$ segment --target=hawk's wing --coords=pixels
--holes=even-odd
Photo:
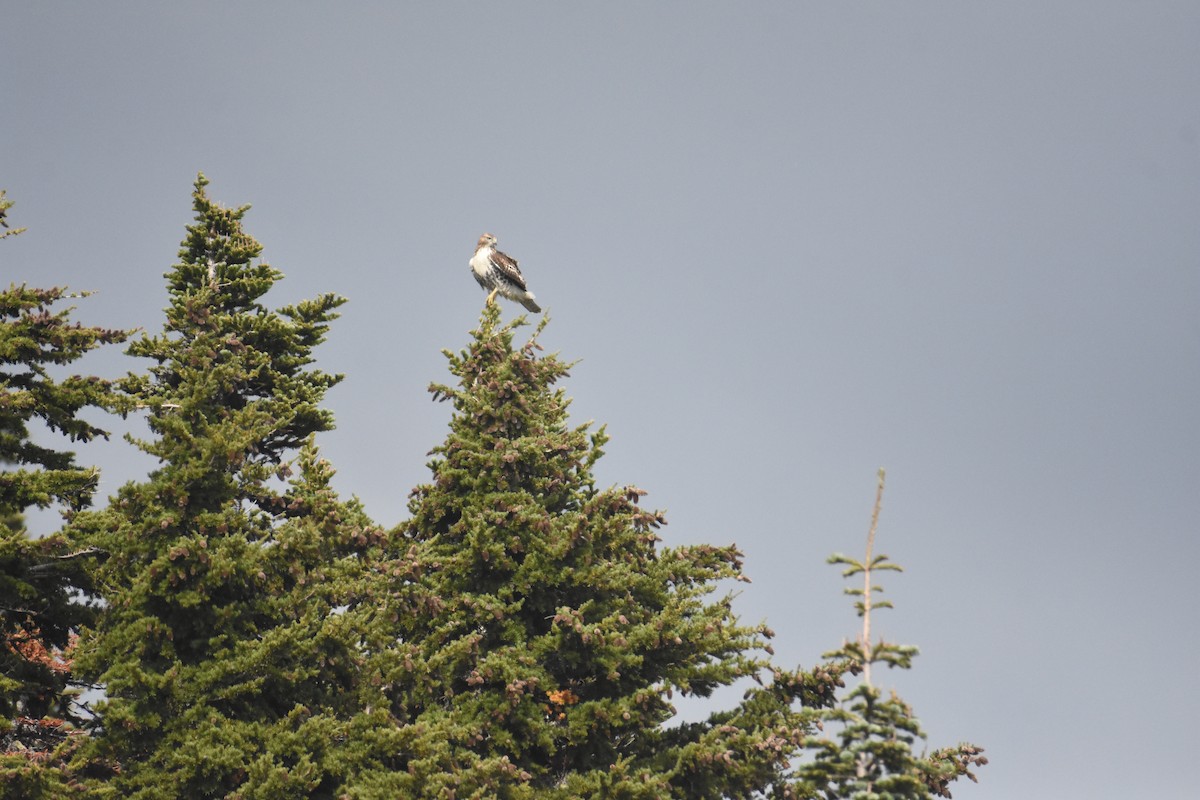
[[[500,272],[504,279],[518,286],[522,291],[526,291],[526,284],[518,266],[518,262],[504,253],[494,249],[490,258],[491,265]]]

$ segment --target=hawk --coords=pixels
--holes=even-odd
[[[491,304],[497,294],[515,302],[521,303],[529,311],[536,313],[542,311],[535,301],[535,295],[528,291],[517,261],[495,248],[497,241],[496,237],[489,233],[484,233],[479,239],[475,254],[469,261],[472,273],[479,285],[489,292],[487,303]]]

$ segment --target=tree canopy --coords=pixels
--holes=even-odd
[[[163,332],[133,341],[128,353],[152,361],[147,373],[132,374],[117,385],[131,406],[146,410],[151,438],[134,442],[160,464],[145,480],[124,485],[106,509],[75,520],[80,538],[111,554],[98,572],[98,592],[107,609],[82,639],[77,667],[106,689],[96,735],[79,758],[107,766],[108,777],[97,793],[104,798],[223,797],[283,782],[292,797],[315,796],[327,781],[319,762],[330,721],[353,702],[353,644],[339,634],[342,584],[331,580],[354,555],[369,524],[356,505],[340,503],[329,488],[330,469],[318,456],[311,435],[332,428],[331,414],[320,406],[324,392],[341,378],[312,368],[312,350],[322,341],[342,299],[330,294],[274,311],[262,300],[282,274],[257,258],[262,248],[241,226],[247,207],[228,209],[210,200],[203,175],[192,194],[196,220],[187,230],[178,262],[166,276],[170,300]]]
[[[922,754],[912,748],[924,736],[908,705],[869,682],[873,662],[908,668],[916,649],[869,641],[873,572],[896,568],[884,555],[838,561],[867,579],[858,603],[868,633],[807,667],[777,664],[767,624],[741,621],[728,585],[748,580],[735,545],[670,544],[664,514],[646,504],[647,491],[632,485],[598,486],[594,471],[608,441],[605,429],[571,423],[563,382],[573,365],[541,348],[546,316],[524,336],[525,316],[504,323],[499,306],[488,304],[462,350],[445,351],[451,380],[430,385],[432,396],[450,407],[449,430],[431,452],[428,481],[409,493],[409,518],[387,530],[333,490],[334,469],[320,454],[316,437],[334,426],[323,396],[341,377],[316,368],[314,358],[344,300],[332,294],[272,310],[267,296],[283,274],[260,259],[263,247],[243,229],[248,206],[227,208],[211,200],[201,174],[178,262],[165,274],[169,303],[161,330],[135,339],[126,352],[149,366],[112,384],[89,377],[51,382],[38,359],[62,363],[125,333],[71,327],[45,307],[62,295],[15,287],[1,298],[0,352],[7,367],[0,420],[0,456],[15,466],[0,479],[2,601],[8,641],[4,659],[5,715],[65,713],[66,672],[103,692],[92,717],[72,717],[77,741],[59,750],[53,773],[29,756],[10,753],[4,774],[29,797],[158,798],[440,798],[920,798],[949,795],[948,784],[985,761],[970,744]],[[77,417],[87,404],[145,416],[150,434],[128,440],[158,462],[146,477],[123,485],[102,509],[87,511],[96,473],[76,467],[72,455],[36,446],[26,424],[32,418],[83,443],[102,432]],[[33,543],[19,528],[22,509],[52,502],[68,509],[61,533]],[[689,722],[676,715],[677,698],[710,698],[722,686],[743,689],[742,699]],[[14,631],[43,643],[42,656],[13,643]]]
[[[662,513],[642,507],[643,490],[633,486],[598,488],[592,472],[608,436],[568,422],[568,398],[556,385],[570,366],[554,355],[542,355],[538,337],[546,320],[524,344],[513,344],[521,319],[501,325],[498,307],[488,307],[466,350],[447,354],[455,384],[433,384],[432,395],[453,405],[449,435],[433,452],[431,482],[413,489],[409,520],[394,531],[390,547],[401,559],[399,607],[385,610],[378,640],[393,643],[370,660],[381,692],[375,706],[390,729],[373,767],[350,796],[479,797],[726,797],[783,787],[783,767],[807,730],[808,713],[798,701],[819,702],[836,682],[836,675],[772,669],[768,658],[770,631],[763,625],[745,625],[733,612],[731,595],[713,595],[719,581],[743,579],[740,554],[734,546],[661,546]],[[703,696],[747,678],[761,680],[738,706],[696,724],[674,722],[673,696]]]
[[[81,325],[70,321],[71,308],[53,308],[62,301],[87,295],[70,293],[63,287],[39,288],[13,284],[0,291],[0,467],[0,675],[0,782],[15,785],[28,797],[63,787],[62,758],[66,738],[83,722],[70,654],[77,629],[95,615],[88,594],[92,588],[88,565],[103,553],[82,545],[64,531],[36,539],[26,530],[26,514],[32,509],[59,509],[68,518],[90,505],[97,486],[98,471],[78,464],[72,451],[62,449],[63,439],[82,444],[108,434],[81,414],[89,409],[112,409],[115,402],[109,382],[90,376],[62,375],[62,371],[92,349],[124,340],[128,332]],[[1,239],[24,231],[8,227],[6,216],[13,203],[0,192]]]

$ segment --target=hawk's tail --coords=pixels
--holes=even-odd
[[[526,292],[526,296],[520,301],[525,308],[531,312],[536,313],[540,313],[542,309],[540,307],[535,301],[533,293]]]

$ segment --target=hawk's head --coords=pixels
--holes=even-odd
[[[497,241],[496,237],[489,233],[484,233],[477,242],[477,250],[484,247],[490,246],[494,247]]]

